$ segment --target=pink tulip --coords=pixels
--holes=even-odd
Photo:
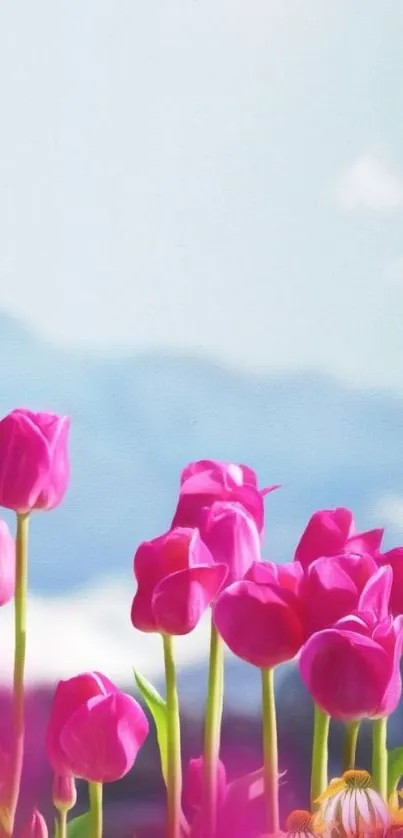
[[[307,568],[301,586],[301,595],[304,602],[306,637],[315,632],[332,626],[336,621],[357,609],[360,595],[369,579],[378,570],[374,559],[366,555],[341,555],[332,557],[325,557],[314,560]]]
[[[36,510],[49,510],[59,505],[67,491],[69,480],[69,464],[68,451],[69,419],[49,412],[36,413],[23,409],[16,409],[0,421],[0,505],[21,514]]]
[[[246,572],[254,561],[261,561],[261,551],[260,536],[253,518],[239,502],[217,501],[210,506],[202,508],[199,523],[199,529],[202,540],[208,547],[215,562],[228,566],[228,575],[226,579],[226,586],[243,578]]]
[[[200,809],[203,804],[204,772],[204,761],[203,756],[189,760],[187,769],[184,780],[184,791],[183,789],[184,799],[188,806],[194,809]],[[225,796],[226,786],[226,770],[224,764],[219,759],[217,770],[217,805],[221,806]]]
[[[104,676],[96,672],[82,673],[66,681],[60,681],[55,693],[46,735],[46,746],[48,758],[54,771],[58,774],[77,777],[93,782],[113,782],[126,775],[133,765],[138,753],[148,734],[148,721],[141,707],[132,697],[121,692]]]
[[[368,583],[361,595],[356,614],[340,619],[332,628],[314,633],[302,649],[300,659],[300,673],[315,702],[323,711],[340,720],[352,721],[367,717],[374,718],[388,715],[395,710],[401,695],[400,661],[403,645],[403,615],[393,619],[387,615],[391,585],[391,568],[383,568]]]
[[[15,590],[15,575],[16,563],[15,542],[5,521],[0,520],[0,606],[5,604],[13,598]]]
[[[178,505],[172,523],[173,527],[198,527],[202,507],[209,506],[216,501],[232,501],[240,503],[253,518],[260,534],[263,530],[264,520],[264,508],[263,499],[264,495],[279,487],[273,486],[262,490],[258,490],[256,474],[247,466],[213,460],[203,460],[189,464],[182,472],[180,482],[180,495]]]
[[[359,534],[355,534],[353,518],[351,511],[345,508],[336,508],[332,510],[319,510],[312,515],[295,551],[295,557],[306,569],[316,558],[333,556],[345,553],[360,554],[364,553],[375,556],[379,550],[384,530],[380,529],[373,530]]]
[[[261,577],[260,581],[245,580],[234,584],[224,590],[219,597],[214,607],[214,622],[220,635],[232,652],[240,658],[260,668],[271,668],[281,663],[292,659],[299,651],[304,639],[304,626],[299,597],[288,588],[271,580],[268,574],[268,582]]]
[[[70,775],[56,773],[53,780],[52,799],[55,808],[61,811],[68,811],[75,806],[77,799],[77,792],[74,777]]]
[[[393,578],[390,602],[390,607],[391,613],[395,616],[403,613],[403,547],[396,547],[388,551],[378,557],[377,561],[380,566],[390,565],[393,571]]]
[[[215,563],[210,552],[201,539],[198,529],[176,528],[149,542],[145,542],[139,546],[134,559],[134,571],[138,586],[132,605],[131,617],[133,625],[138,629],[145,632],[157,632],[175,635],[185,635],[193,630],[210,604],[214,600],[226,579],[228,569],[226,565]]]
[[[46,823],[44,818],[40,812],[36,808],[32,814],[30,819],[23,830],[22,829],[21,838],[48,838],[48,831]]]

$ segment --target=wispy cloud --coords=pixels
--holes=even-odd
[[[374,512],[374,517],[379,520],[381,526],[387,526],[399,531],[403,536],[403,495],[391,494],[380,498],[376,505]]]
[[[342,209],[348,211],[362,209],[380,212],[393,212],[403,207],[403,180],[399,173],[395,171],[389,163],[379,152],[368,150],[358,157],[352,165],[342,172],[338,179],[331,187],[331,196],[334,202]]]

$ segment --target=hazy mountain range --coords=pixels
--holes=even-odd
[[[167,354],[162,351],[122,358],[97,358],[75,352],[60,351],[45,343],[14,319],[0,315],[0,409],[3,414],[17,405],[67,412],[72,419],[71,442],[72,477],[70,492],[63,506],[50,514],[38,515],[32,526],[31,585],[38,592],[58,592],[87,583],[101,574],[131,575],[132,556],[139,541],[159,533],[169,526],[176,499],[179,473],[185,462],[203,457],[215,457],[248,463],[258,471],[262,486],[278,481],[283,488],[266,499],[266,556],[282,561],[288,558],[308,517],[315,508],[341,504],[353,507],[360,528],[382,522],[373,515],[380,498],[403,494],[403,401],[387,391],[354,390],[330,378],[311,372],[272,376],[247,376],[199,358]]]

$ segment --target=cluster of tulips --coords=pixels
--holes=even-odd
[[[206,460],[189,464],[181,473],[178,502],[168,532],[138,546],[134,559],[135,590],[130,618],[136,630],[161,634],[166,687],[164,698],[136,671],[137,688],[155,723],[167,802],[167,838],[230,838],[255,796],[263,796],[267,809],[266,835],[308,835],[385,836],[403,827],[398,788],[403,769],[403,747],[387,750],[387,721],[401,697],[400,663],[403,645],[403,546],[382,553],[382,528],[357,534],[351,512],[344,508],[317,511],[309,521],[290,562],[280,565],[262,559],[261,551],[264,523],[264,496],[279,487],[259,489],[255,473],[246,466]],[[14,836],[24,756],[24,677],[27,623],[28,533],[32,513],[54,509],[64,499],[69,483],[69,418],[19,409],[0,420],[0,505],[17,513],[15,539],[4,522],[0,521],[0,605],[14,599],[15,627],[15,659],[13,688],[12,749],[0,751],[0,832],[6,838]],[[54,838],[103,838],[102,784],[117,781],[130,771],[149,732],[149,721],[140,703],[116,687],[103,673],[85,672],[57,684],[46,732],[46,752],[53,770]],[[314,704],[310,809],[293,811],[283,825],[279,818],[279,781],[274,668],[295,658]],[[262,769],[228,783],[225,768],[219,757],[224,696],[224,645],[240,658],[260,670],[262,687]],[[176,677],[174,637],[191,633],[209,608],[212,619],[203,754],[190,762],[182,776],[180,717]],[[328,780],[328,735],[331,718],[345,722],[342,777]],[[356,767],[356,747],[361,720],[372,719],[372,774]],[[36,809],[23,829],[23,838],[48,838],[48,828],[41,813]],[[88,782],[89,812],[76,818],[68,816],[76,803],[76,778]],[[192,816],[184,815],[184,801]]]

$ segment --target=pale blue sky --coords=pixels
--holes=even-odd
[[[287,369],[306,366],[336,374],[349,381],[403,387],[403,4],[397,0],[204,0],[28,0],[0,5],[0,308],[18,314],[53,340],[112,351],[120,346],[176,348],[198,352],[253,370]]]

